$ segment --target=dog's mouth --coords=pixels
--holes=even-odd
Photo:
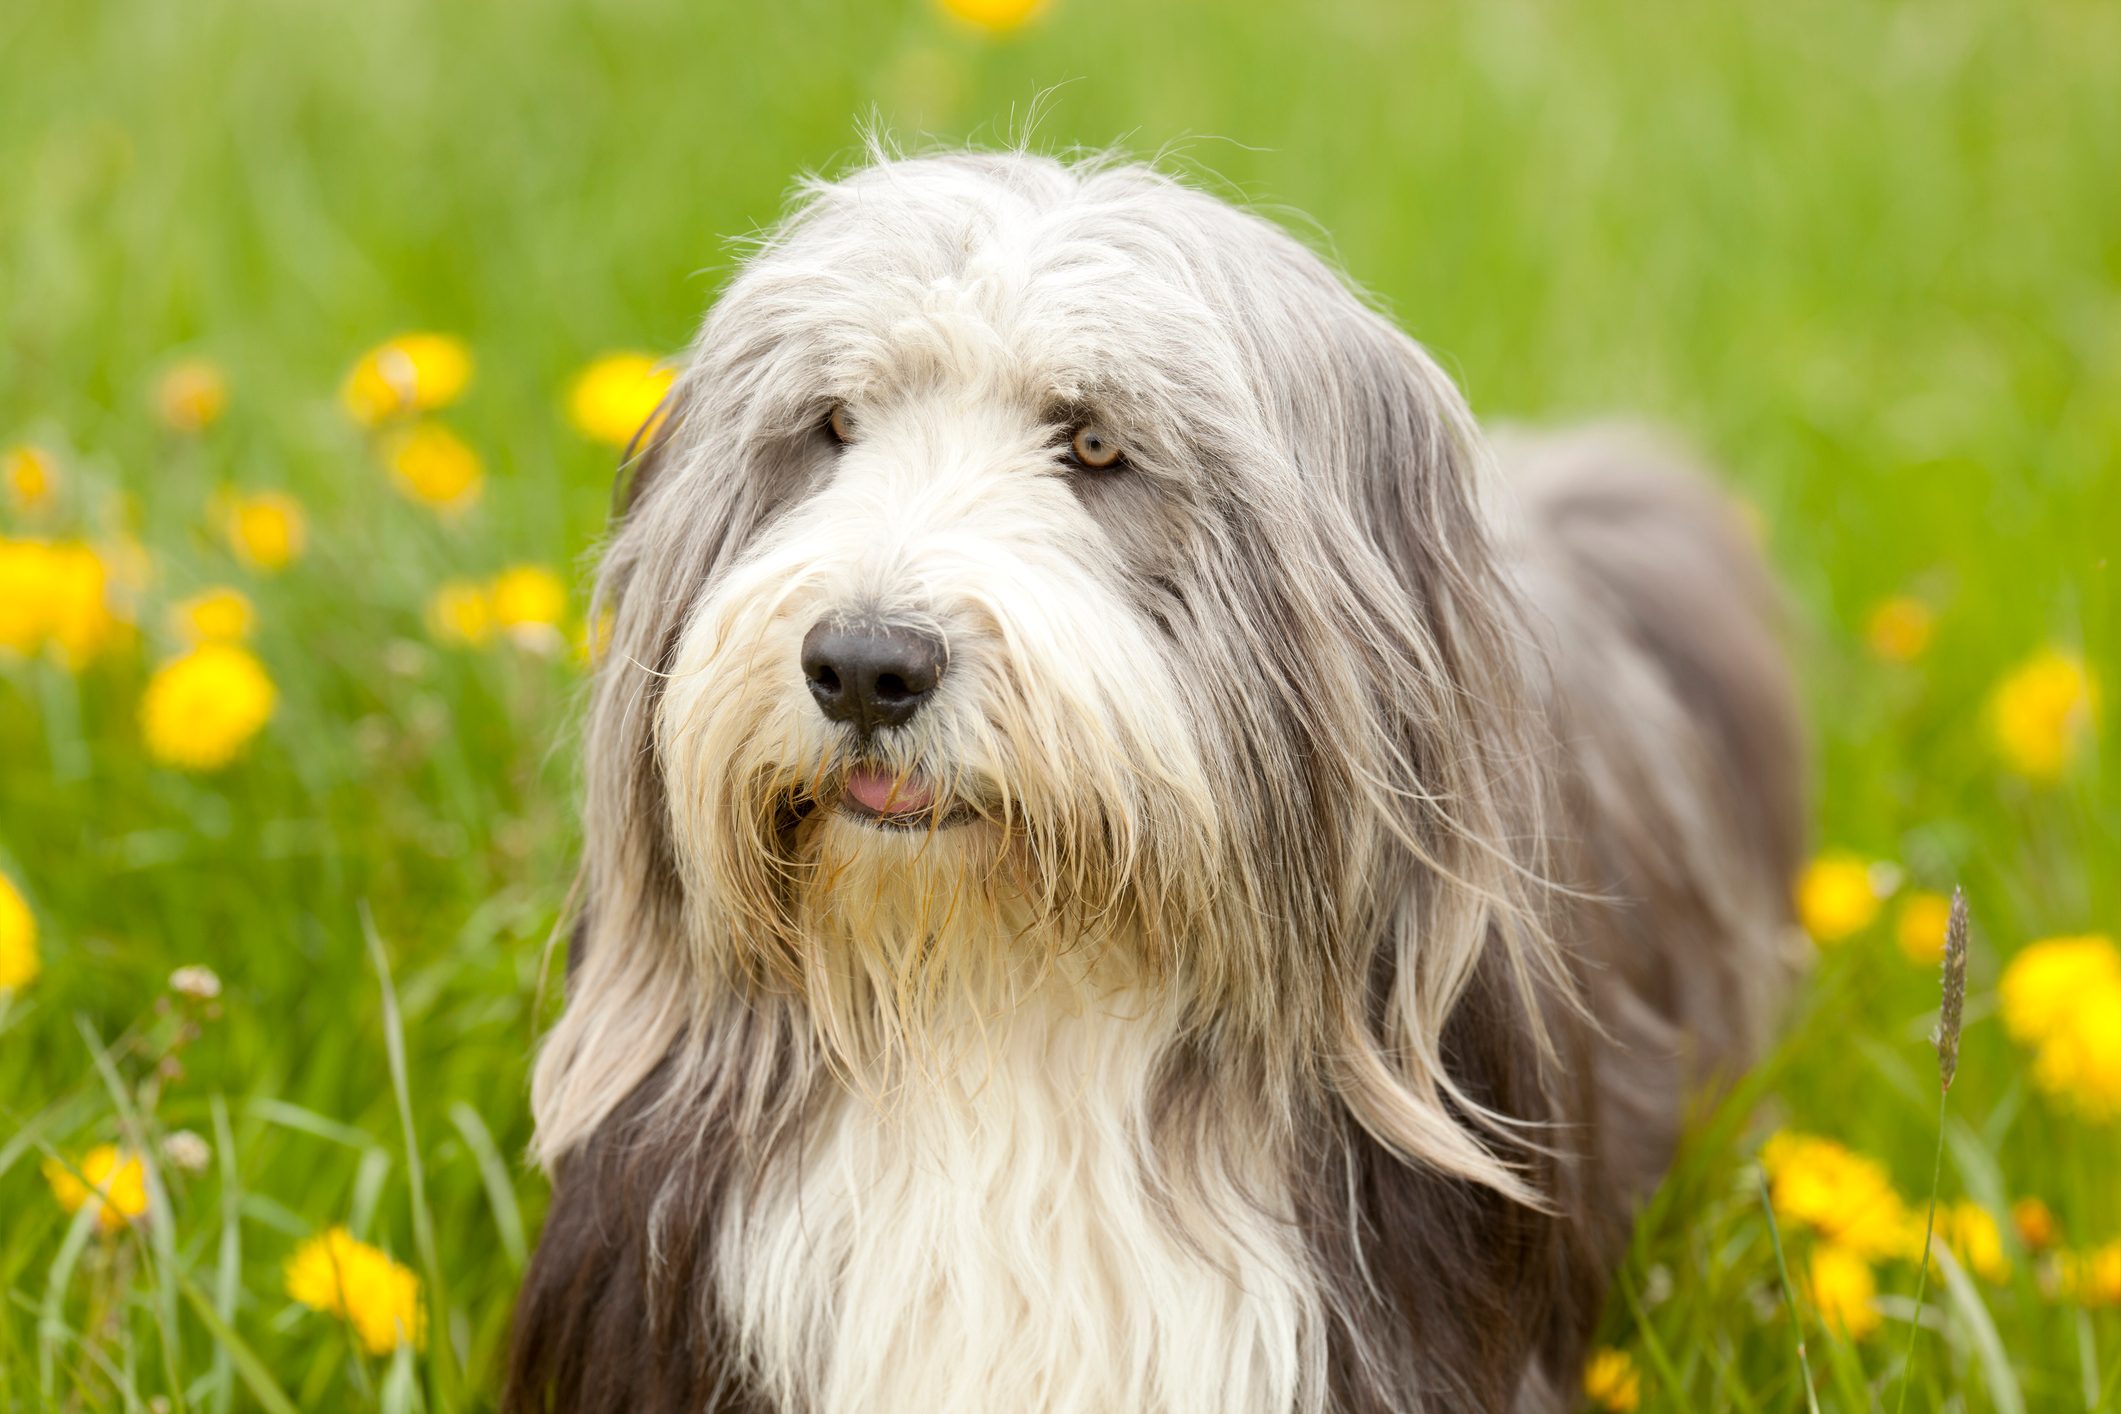
[[[935,829],[965,823],[975,815],[968,803],[940,795],[932,784],[918,775],[901,776],[874,765],[858,765],[846,772],[837,804],[840,814],[873,827],[898,830]]]

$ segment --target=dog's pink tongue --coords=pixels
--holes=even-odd
[[[865,808],[880,813],[914,813],[928,809],[933,803],[933,790],[913,779],[901,780],[887,771],[872,767],[859,767],[849,772],[846,781],[847,794]]]

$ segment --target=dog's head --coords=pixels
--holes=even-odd
[[[1054,970],[1158,998],[1181,1029],[1252,1056],[1265,1074],[1312,1073],[1403,1150],[1502,1187],[1512,1181],[1447,1112],[1480,1107],[1452,1090],[1440,1058],[1444,1018],[1495,941],[1526,969],[1523,834],[1520,652],[1480,515],[1483,460],[1462,401],[1426,356],[1303,246],[1268,222],[1143,168],[1005,154],[885,161],[806,192],[798,210],[747,261],[713,308],[625,497],[600,584],[616,623],[596,689],[588,761],[585,952],[538,1082],[544,1152],[563,1152],[672,1049],[710,1049],[711,1016],[730,999],[803,1017],[819,1053],[848,1061],[917,1038],[944,999],[971,997],[985,1015]]]

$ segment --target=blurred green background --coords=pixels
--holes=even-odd
[[[577,370],[611,348],[673,353],[799,173],[843,167],[870,123],[902,141],[1127,149],[1257,204],[1315,240],[1441,357],[1488,420],[1640,415],[1677,426],[1729,470],[1790,586],[1818,746],[1821,847],[1853,852],[1880,896],[1966,884],[1976,903],[1975,995],[1942,1188],[1993,1211],[2039,1196],[2076,1250],[2121,1238],[2112,1127],[2041,1091],[1993,1011],[1996,974],[2029,939],[2121,929],[2121,780],[2081,721],[2058,779],[2025,780],[1996,745],[1990,694],[2018,663],[2053,645],[2109,686],[2121,673],[2110,557],[2121,529],[2121,9],[2106,3],[1327,0],[1302,6],[1055,0],[1020,26],[980,25],[926,4],[223,0],[0,6],[0,444],[41,447],[56,470],[56,501],[0,522],[8,537],[138,539],[152,572],[125,605],[138,635],[82,668],[0,654],[0,861],[33,915],[43,971],[0,1009],[0,1408],[274,1407],[481,1408],[544,1184],[521,1163],[542,951],[571,867],[576,655],[440,642],[425,613],[439,584],[535,562],[568,578],[572,633],[616,458],[563,414]],[[1713,1118],[1646,1223],[1606,1332],[1636,1366],[1644,1409],[1800,1408],[1801,1378],[1749,1156],[1775,1122],[1831,1136],[1881,1161],[1920,1211],[1936,1132],[1927,1045],[1935,975],[1902,957],[1887,898],[1821,960],[1786,1044],[1752,1089]],[[2121,1381],[2121,1322],[2063,1262],[2010,1236],[2010,1277],[1932,1294],[1912,1404],[1977,1409],[2107,1407]],[[214,583],[242,588],[280,701],[266,732],[224,771],[172,771],[142,751],[137,704],[154,665],[178,650],[167,606]],[[401,498],[336,395],[349,366],[380,339],[425,328],[466,340],[477,375],[446,420],[486,461],[484,499],[455,519]],[[378,1358],[287,1295],[281,1269],[301,1240],[340,1223],[419,1269],[435,1320],[425,1351]],[[64,1211],[40,1170],[92,1147],[187,1128],[211,1142],[205,1174],[167,1174],[156,1213],[113,1236]],[[1878,1332],[1828,1335],[1798,1292],[1823,1403],[1857,1409],[1897,1398],[1915,1266],[1881,1264]],[[308,553],[276,576],[232,560],[210,509],[224,489],[290,492],[307,511]],[[178,359],[208,359],[227,379],[226,415],[183,433],[154,415],[155,382]],[[1912,655],[1867,646],[1868,615],[1903,596],[1935,627]],[[209,1018],[165,989],[177,965],[210,965],[226,988]],[[398,988],[389,1013],[364,919]]]

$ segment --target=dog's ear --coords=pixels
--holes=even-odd
[[[1328,316],[1322,422],[1308,434],[1330,450],[1340,526],[1328,539],[1331,606],[1363,680],[1364,698],[1325,740],[1351,758],[1342,766],[1369,838],[1352,863],[1365,877],[1339,881],[1354,897],[1369,893],[1342,1004],[1340,1094],[1357,1121],[1394,1151],[1532,1204],[1543,1203],[1524,1144],[1547,1110],[1536,1086],[1498,1095],[1445,1042],[1478,977],[1489,1024],[1509,1026],[1525,1045],[1552,1058],[1547,1019],[1570,987],[1546,932],[1539,822],[1545,810],[1537,755],[1535,681],[1523,608],[1497,545],[1498,493],[1489,456],[1464,400],[1436,362],[1391,323],[1350,297]]]
[[[656,409],[631,438],[622,456],[612,493],[611,516],[614,521],[623,520],[653,485],[672,458],[693,398],[685,381],[681,376],[658,403]]]

